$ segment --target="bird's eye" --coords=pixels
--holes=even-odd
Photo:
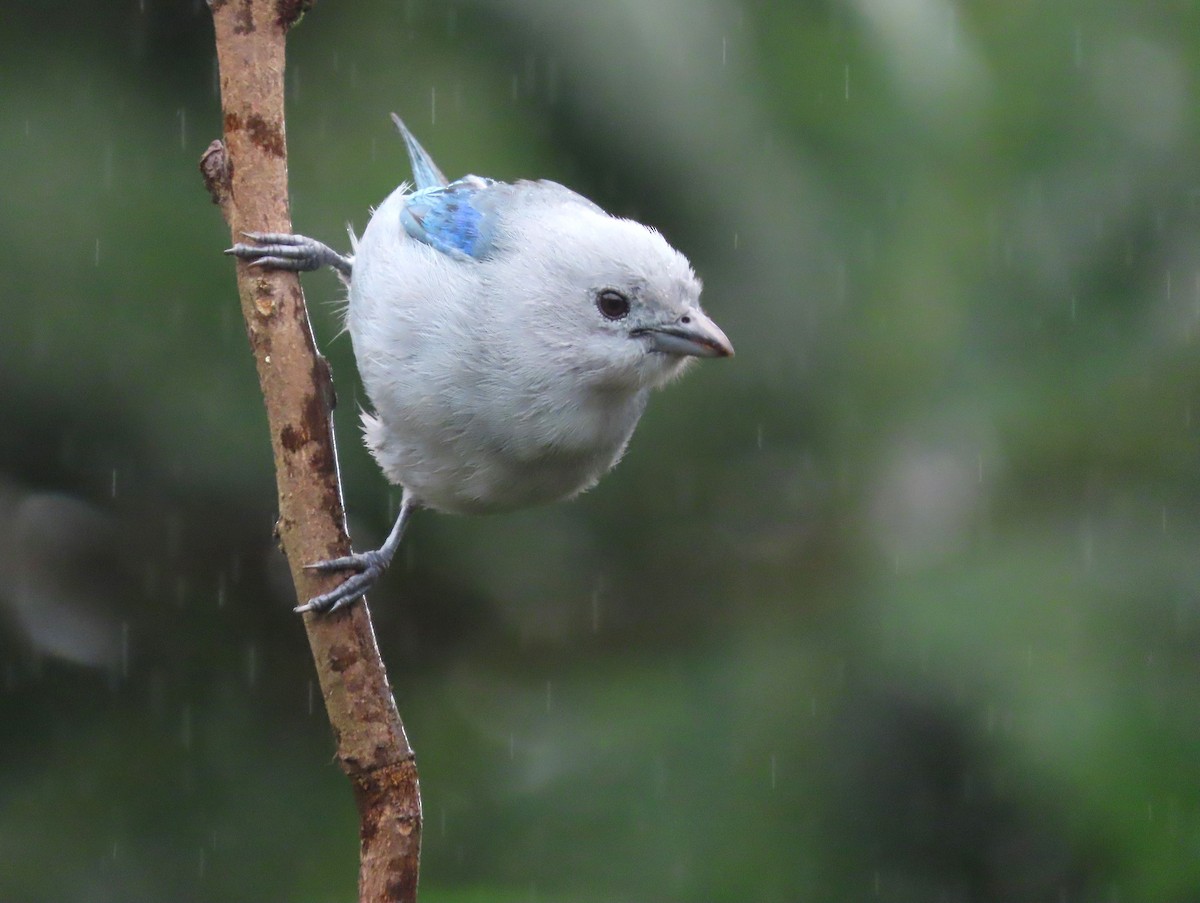
[[[606,289],[599,292],[596,299],[597,308],[603,316],[611,320],[620,320],[629,314],[631,305],[629,299],[625,294],[613,289]]]

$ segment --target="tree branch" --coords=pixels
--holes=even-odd
[[[304,563],[342,555],[349,551],[330,418],[334,398],[328,364],[316,351],[299,279],[295,273],[250,267],[237,262],[238,291],[268,415],[279,497],[278,533],[300,601],[326,590],[338,579],[304,570]],[[303,617],[342,767],[352,782],[360,816],[360,901],[415,901],[419,863],[421,815],[416,763],[389,687],[365,600],[330,615]],[[290,232],[283,104],[286,31],[311,3],[300,0],[208,0],[215,24],[225,140],[213,142],[200,160],[205,182],[237,241],[244,231]]]

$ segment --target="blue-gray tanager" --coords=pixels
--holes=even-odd
[[[501,512],[573,497],[593,486],[619,460],[646,405],[648,393],[678,376],[692,358],[732,356],[732,344],[699,305],[701,286],[688,261],[653,228],[610,215],[581,196],[551,181],[505,183],[471,175],[450,183],[398,117],[393,115],[411,157],[416,189],[403,183],[377,208],[350,258],[299,234],[247,233],[256,244],[238,244],[228,252],[254,264],[296,270],[333,266],[350,285],[346,322],[362,381],[374,412],[363,414],[366,442],[388,480],[403,487],[399,513],[381,548],[309,565],[317,570],[354,572],[337,587],[297,609],[329,612],[360,598],[379,578],[394,555],[412,511],[418,506],[456,514]]]

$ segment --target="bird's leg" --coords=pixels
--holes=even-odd
[[[238,243],[224,252],[246,261],[252,266],[263,266],[300,272],[317,270],[327,265],[333,268],[346,280],[351,277],[353,257],[339,254],[328,246],[316,240],[300,235],[285,233],[244,232],[243,235],[256,244]]]
[[[332,612],[349,604],[362,597],[379,579],[388,566],[400,544],[406,526],[415,504],[406,489],[403,495],[396,521],[382,546],[378,549],[308,564],[306,568],[323,572],[329,572],[345,570],[355,572],[332,591],[315,597],[296,608],[297,612],[314,611],[321,614]]]

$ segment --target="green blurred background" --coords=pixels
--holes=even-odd
[[[426,819],[421,898],[427,901],[1200,901],[1200,202],[1200,8],[1194,2],[869,0],[779,3],[708,0],[319,2],[290,38],[288,133],[295,227],[337,245],[409,171],[387,113],[400,112],[448,174],[552,178],[661,229],[705,278],[705,305],[738,347],[735,360],[705,364],[654,399],[624,463],[577,502],[491,519],[420,515],[371,607],[397,697],[419,759]],[[0,31],[0,417],[0,901],[333,901],[354,897],[357,817],[333,748],[283,561],[273,546],[274,484],[262,405],[237,305],[226,229],[200,184],[196,160],[221,127],[210,16],[202,2],[58,3],[7,2]],[[358,442],[359,393],[348,339],[338,336],[338,282],[326,272],[305,278],[319,343],[334,366],[343,479],[357,547],[380,541],[398,501]]]

